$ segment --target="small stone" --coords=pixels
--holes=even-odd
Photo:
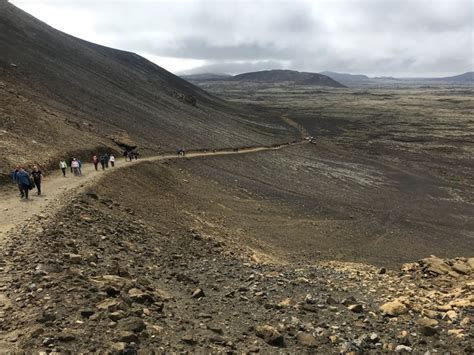
[[[107,299],[101,302],[96,305],[97,308],[103,310],[107,310],[112,311],[112,309],[114,309],[119,306],[120,302],[114,299]]]
[[[457,319],[458,315],[457,314],[454,310],[449,310],[451,311],[446,312],[446,316],[451,320],[453,321]]]
[[[340,302],[345,306],[347,306],[352,305],[357,303],[356,299],[352,296],[351,296],[347,298]]]
[[[429,258],[422,259],[420,263],[423,265],[423,270],[426,272],[430,272],[438,275],[447,274],[451,271],[452,271],[451,267],[443,260],[437,257],[433,256]]]
[[[399,345],[395,347],[395,351],[398,352],[412,352],[413,349],[411,347],[404,345]]]
[[[431,336],[435,335],[438,331],[438,321],[432,319],[426,318],[421,318],[416,321],[416,323],[419,329],[420,333],[426,336]]]
[[[290,307],[291,299],[289,298],[287,298],[279,302],[276,306],[277,308],[281,309]]]
[[[204,291],[200,288],[198,288],[194,290],[191,297],[194,298],[201,298],[205,296]]]
[[[65,332],[58,334],[58,340],[62,342],[70,342],[76,339],[75,335],[71,333]]]
[[[408,310],[406,306],[397,299],[397,300],[392,301],[384,304],[380,307],[380,311],[385,314],[393,317],[401,315],[407,313]]]
[[[46,338],[44,338],[42,342],[42,345],[47,346],[48,346],[54,343],[54,338],[48,337]]]
[[[130,317],[132,318],[122,319],[119,322],[119,327],[124,330],[133,332],[138,333],[145,329],[145,324],[143,320],[137,317]]]
[[[208,329],[214,332],[222,335],[223,333],[223,331],[221,327],[215,324],[211,323],[210,322],[207,326]]]
[[[474,257],[470,258],[467,260],[467,264],[473,271],[474,269]]]
[[[371,333],[369,337],[370,341],[373,343],[377,343],[380,339],[377,333]]]
[[[469,326],[471,322],[470,318],[466,316],[466,317],[461,320],[460,324],[461,326],[466,328],[467,327]]]
[[[319,311],[319,308],[314,304],[309,304],[307,303],[303,305],[302,309],[306,311],[315,313]]]
[[[462,329],[450,329],[449,331],[448,329],[448,334],[457,338],[461,339],[465,337],[464,330]]]
[[[132,300],[133,301],[137,303],[151,303],[155,302],[153,296],[136,288],[133,288],[128,291],[128,295]]]
[[[299,332],[297,335],[297,340],[300,345],[308,347],[313,347],[317,346],[317,342],[315,337],[312,335],[308,333],[303,332]]]
[[[261,338],[267,343],[274,346],[283,346],[284,344],[284,340],[283,336],[279,333],[277,329],[269,325],[260,325],[256,327],[256,335]]]
[[[80,309],[80,313],[82,317],[87,318],[91,317],[95,312],[93,309],[87,308],[82,308],[84,309]]]
[[[196,344],[196,340],[195,340],[193,335],[191,334],[187,334],[181,337],[181,341],[187,344],[192,345]]]
[[[352,304],[354,305],[349,305],[347,308],[351,311],[356,313],[360,313],[363,312],[364,309],[362,305],[360,304]]]
[[[69,254],[69,259],[72,264],[79,264],[81,263],[83,259],[81,255],[77,254]]]
[[[126,315],[126,313],[124,311],[120,310],[113,312],[109,314],[109,318],[115,322],[125,317]]]
[[[383,267],[378,270],[378,274],[385,274],[386,273],[386,269]]]
[[[471,267],[463,263],[457,262],[452,266],[452,267],[455,272],[465,275],[470,273],[471,271]]]
[[[41,315],[37,317],[37,322],[42,323],[51,322],[55,320],[56,320],[56,315],[53,313],[44,311]]]
[[[121,353],[122,352],[126,349],[127,343],[123,342],[117,342],[112,345],[112,350],[116,351]]]
[[[441,313],[436,311],[424,309],[422,311],[422,315],[426,317],[431,319],[440,318]]]
[[[130,331],[121,331],[119,334],[119,340],[122,342],[128,343],[132,342],[136,342],[138,341],[138,337],[137,336],[134,332]]]

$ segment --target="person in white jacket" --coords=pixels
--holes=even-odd
[[[59,166],[62,172],[64,178],[65,176],[66,178],[66,174],[67,164],[63,158],[61,161],[60,159]]]
[[[114,155],[112,153],[109,157],[109,162],[111,163],[111,167],[114,167],[115,159]]]

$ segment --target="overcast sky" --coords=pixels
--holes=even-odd
[[[152,0],[9,0],[15,5],[54,27],[72,35],[103,45],[135,52],[175,73],[237,73],[267,69],[292,69],[318,72],[328,70],[372,75],[403,76],[445,76],[473,70],[474,45],[473,40],[474,0],[344,0],[288,0],[284,1],[254,0],[179,0],[170,1]]]

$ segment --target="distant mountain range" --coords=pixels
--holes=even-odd
[[[268,82],[293,82],[297,84],[308,85],[312,85],[334,87],[346,87],[328,76],[319,73],[301,72],[290,70],[267,70],[265,71],[260,71],[241,74],[235,76],[230,80],[237,81],[245,81]]]
[[[305,72],[301,72],[290,70],[267,70],[263,71],[259,71],[240,74],[234,76],[218,74],[205,73],[205,74],[184,75],[180,76],[184,79],[194,81],[215,81],[220,80],[237,81],[260,82],[276,83],[279,82],[290,82],[302,85],[310,85],[330,87],[340,88],[345,87],[344,85],[324,74]]]
[[[225,74],[206,73],[202,73],[200,74],[195,74],[181,75],[181,78],[191,81],[204,81],[223,80],[227,80],[233,77],[231,76],[233,75]]]
[[[361,74],[337,73],[339,72],[337,72],[325,71],[320,73],[342,83],[346,82],[350,82],[369,81],[370,79],[368,76]]]
[[[432,84],[436,83],[445,84],[456,84],[465,85],[474,84],[474,72],[468,72],[458,75],[448,77],[432,78],[399,78],[387,76],[377,77],[370,77],[366,75],[360,74],[341,73],[329,71],[324,71],[320,73],[301,72],[290,70],[266,70],[239,74],[234,76],[225,74],[217,74],[209,73],[186,75],[181,76],[183,79],[191,81],[217,81],[221,80],[230,81],[236,81],[275,82],[291,82],[304,85],[312,85],[334,87],[350,87],[378,85],[387,85],[394,84],[398,85],[411,84]]]
[[[467,72],[462,74],[454,76],[438,78],[428,79],[429,80],[443,81],[448,82],[463,83],[467,83],[471,82],[474,83],[474,72]]]

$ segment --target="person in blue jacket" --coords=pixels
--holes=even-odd
[[[31,184],[29,174],[22,167],[18,165],[13,173],[13,179],[16,184],[17,184],[20,192],[21,198],[23,198],[28,199],[28,195],[30,184]]]

